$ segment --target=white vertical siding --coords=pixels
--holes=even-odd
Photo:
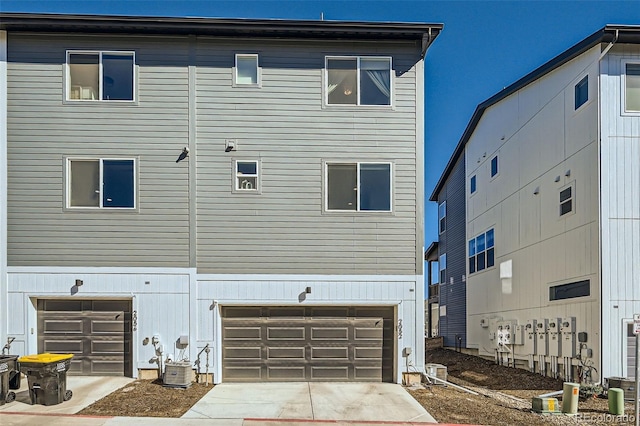
[[[7,204],[7,164],[6,160],[7,156],[7,35],[6,31],[0,31],[0,341],[5,343],[7,334],[7,328],[1,324],[7,324],[8,312],[8,298],[4,296],[7,294],[6,267],[7,267],[7,212],[5,207]]]
[[[632,319],[634,313],[640,313],[640,194],[640,115],[623,114],[622,89],[623,60],[640,60],[640,47],[635,45],[615,45],[608,55],[603,59],[601,69],[601,195],[602,247],[602,310],[603,314],[602,347],[608,349],[603,358],[603,377],[634,374],[626,370],[626,331],[625,322]]]

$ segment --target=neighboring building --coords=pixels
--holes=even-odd
[[[640,265],[640,87],[640,27],[608,25],[478,106],[430,199],[446,206],[446,224],[440,233],[440,256],[446,256],[446,284],[441,284],[439,304],[447,306],[440,319],[440,332],[446,335],[446,324],[460,324],[455,332],[467,336],[464,346],[503,362],[514,363],[545,374],[575,379],[580,364],[591,364],[597,368],[590,380],[599,380],[613,376],[633,376],[634,351],[629,351],[633,313],[640,313],[640,288],[637,282]],[[449,331],[446,345],[453,346]],[[464,240],[456,232],[464,228]]]
[[[0,253],[1,340],[13,336],[12,353],[73,352],[73,373],[137,376],[140,370],[157,368],[151,359],[156,355],[193,361],[208,344],[214,381],[357,380],[398,382],[407,363],[419,369],[424,365],[423,179],[424,107],[424,56],[443,26],[437,24],[49,15],[0,13]]]

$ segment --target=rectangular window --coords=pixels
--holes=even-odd
[[[470,193],[473,194],[476,192],[477,188],[477,180],[476,175],[473,175],[470,180]]]
[[[255,160],[235,160],[235,190],[239,192],[259,192],[259,163]]]
[[[391,163],[356,163],[326,163],[326,210],[378,211],[391,211]]]
[[[443,201],[443,202],[439,204],[438,212],[439,220],[439,233],[443,233],[446,229],[446,201]]]
[[[588,76],[585,76],[579,83],[575,85],[575,111],[581,106],[587,102],[588,98]]]
[[[439,258],[439,263],[438,261],[439,267],[439,283],[441,284],[445,284],[446,282],[446,254],[442,254]]]
[[[78,52],[68,51],[67,56],[67,92],[66,99],[73,101],[134,101],[134,52]]]
[[[234,79],[235,85],[242,86],[258,86],[260,83],[260,76],[258,60],[258,54],[236,54],[235,59],[235,68]]]
[[[498,157],[497,155],[491,159],[491,164],[490,162],[491,168],[491,177],[493,177],[497,175],[498,173]]]
[[[326,57],[326,105],[391,105],[391,58],[365,57]]]
[[[570,186],[560,191],[559,197],[560,207],[560,216],[573,212],[573,205],[572,186]]]
[[[549,287],[549,299],[550,301],[567,299],[579,297],[590,296],[590,280],[584,280],[582,281],[561,285],[553,286]]]
[[[494,229],[489,229],[489,230],[468,241],[468,259],[469,273],[478,272],[491,267],[495,266],[494,239]]]
[[[640,112],[640,64],[636,63],[626,63],[625,66],[625,111],[630,112]]]
[[[135,208],[135,195],[136,191],[135,176],[135,160],[131,159],[67,159],[68,179],[67,208],[118,208],[131,209]]]

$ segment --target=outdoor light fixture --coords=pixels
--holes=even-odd
[[[75,286],[78,287],[82,286],[83,284],[83,280],[79,279],[76,279],[75,282]]]
[[[310,287],[306,287],[305,292],[307,294],[311,294],[311,287],[309,286]]]

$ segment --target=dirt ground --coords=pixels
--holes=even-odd
[[[208,392],[213,388],[211,384],[207,386],[201,383],[193,383],[188,389],[163,387],[161,381],[157,380],[137,380],[117,390],[82,410],[77,414],[92,415],[115,416],[150,417],[160,417],[175,418],[180,417]]]
[[[477,396],[449,387],[438,385],[429,386],[425,389],[409,390],[416,400],[421,403],[438,422],[505,426],[520,425],[600,425],[604,424],[633,425],[633,419],[608,415],[608,399],[590,398],[579,403],[577,416],[535,414],[531,410],[531,397],[555,391],[562,390],[562,381],[549,378],[523,370],[497,365],[491,361],[445,349],[435,349],[427,352],[427,362],[447,365],[448,380],[452,383],[464,386],[479,393]],[[632,417],[634,408],[632,403],[625,403],[625,412]],[[562,399],[560,394],[558,400],[561,406]]]

